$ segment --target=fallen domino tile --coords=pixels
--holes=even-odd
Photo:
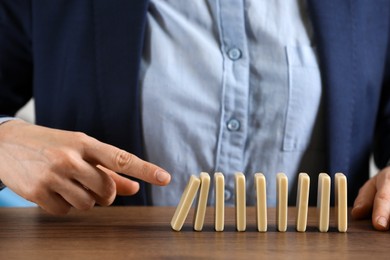
[[[200,185],[200,189],[198,199],[198,201],[195,213],[194,222],[194,230],[197,231],[202,231],[204,223],[205,216],[209,191],[210,185],[210,178],[209,174],[205,172],[201,172],[200,176],[199,177],[201,182]]]
[[[308,205],[309,196],[310,182],[310,178],[308,174],[304,173],[300,173],[298,179],[297,197],[296,206],[297,210],[296,221],[296,230],[299,232],[305,232],[306,230],[307,223]]]
[[[225,185],[224,176],[222,173],[218,172],[214,174],[214,178],[215,200],[215,230],[218,231],[223,231],[224,229],[224,221],[225,193]]]
[[[337,226],[339,232],[346,232],[348,227],[347,198],[347,179],[345,175],[341,173],[336,173],[335,176],[335,218]]]
[[[277,204],[276,209],[277,223],[277,227],[279,232],[285,232],[287,229],[288,204],[288,180],[287,176],[283,173],[278,173],[276,179],[277,177]]]
[[[317,206],[318,224],[318,228],[320,232],[327,232],[329,228],[329,222],[330,200],[330,192],[331,180],[328,174],[324,173],[320,173],[318,180],[318,185]]]
[[[256,173],[254,176],[255,180],[256,194],[257,199],[256,210],[256,218],[257,230],[260,232],[266,232],[267,230],[267,210],[266,189],[266,180],[264,175],[260,173]]]
[[[183,193],[179,203],[177,207],[173,217],[171,221],[171,225],[172,229],[176,231],[180,231],[184,223],[196,195],[200,185],[200,180],[197,176],[191,175],[190,179]]]
[[[236,227],[237,231],[245,231],[246,229],[246,186],[245,175],[239,172],[235,174],[235,196],[236,218]]]

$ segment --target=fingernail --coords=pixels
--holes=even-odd
[[[158,172],[157,170],[156,176],[157,180],[162,183],[165,183],[169,181],[170,179],[170,174],[164,171],[160,170]]]
[[[387,228],[388,223],[386,218],[382,216],[377,219],[377,224],[378,224],[384,228],[384,229],[388,229]]]

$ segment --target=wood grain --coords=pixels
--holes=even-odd
[[[269,259],[364,259],[387,258],[389,254],[390,233],[374,231],[369,220],[349,222],[348,233],[337,233],[332,213],[329,233],[318,233],[314,208],[309,208],[308,225],[306,233],[295,232],[295,208],[289,208],[288,230],[284,233],[277,232],[275,222],[275,209],[268,209],[268,232],[264,233],[257,232],[254,207],[247,207],[247,232],[236,232],[234,208],[226,208],[225,232],[214,232],[214,208],[207,208],[204,230],[200,233],[192,230],[193,208],[181,232],[176,232],[171,229],[170,222],[175,209],[170,207],[110,207],[108,208],[96,208],[87,212],[72,211],[69,215],[61,217],[52,216],[36,208],[0,208],[0,259],[7,259],[92,259],[125,259],[173,258],[236,259],[250,259],[254,258]]]

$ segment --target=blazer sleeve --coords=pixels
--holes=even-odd
[[[376,165],[380,168],[390,165],[390,28],[389,28],[388,37],[388,42],[386,63],[382,88],[381,99],[379,106],[377,122],[374,145],[374,157]],[[388,26],[390,27],[390,21]]]
[[[31,1],[23,0],[0,0],[0,116],[14,116],[17,111],[32,97],[32,75],[33,71],[31,33]]]

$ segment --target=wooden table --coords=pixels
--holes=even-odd
[[[50,216],[38,208],[0,208],[0,259],[92,259],[124,259],[176,258],[233,259],[367,259],[390,259],[390,233],[373,231],[369,220],[349,222],[348,233],[337,233],[331,215],[331,230],[327,233],[318,232],[316,226],[315,209],[311,208],[309,212],[308,230],[304,233],[295,232],[295,208],[289,208],[289,227],[287,233],[276,232],[275,217],[275,210],[270,208],[268,213],[269,221],[268,232],[260,233],[256,231],[254,208],[247,208],[247,232],[235,232],[234,208],[226,208],[225,232],[215,232],[213,228],[213,208],[208,208],[205,227],[202,232],[194,232],[191,225],[193,212],[191,212],[181,232],[171,231],[170,222],[175,208],[167,207],[110,207],[108,208],[96,208],[87,212],[72,211],[69,215],[61,217]]]

